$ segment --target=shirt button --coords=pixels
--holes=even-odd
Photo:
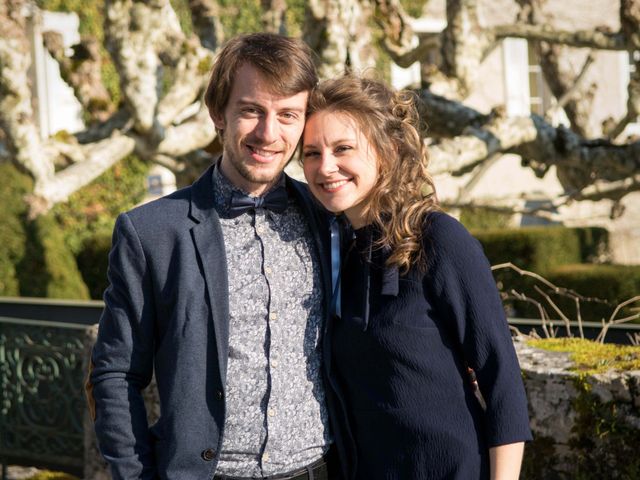
[[[264,462],[268,461],[270,457],[268,453],[266,452],[265,452],[262,457],[262,459]]]
[[[269,409],[268,412],[268,416],[273,417],[277,414],[276,413],[274,409]]]
[[[272,273],[272,269],[270,267],[266,267],[265,269],[265,273],[270,274]]]
[[[276,360],[272,360],[271,364],[273,367],[277,367],[278,365],[278,361]]]
[[[264,233],[264,227],[260,226],[257,226],[256,229],[257,233],[261,234]]]
[[[269,318],[272,320],[276,320],[277,318],[277,314],[275,312],[271,312],[273,313],[270,313]]]
[[[215,450],[210,448],[208,448],[203,451],[202,450],[201,457],[206,461],[210,461],[214,459],[215,457]]]
[[[215,395],[216,399],[221,400],[223,399],[223,392],[221,390],[217,390],[215,393]]]

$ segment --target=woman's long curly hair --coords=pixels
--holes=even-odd
[[[322,82],[311,94],[308,105],[307,117],[321,111],[342,113],[351,116],[375,149],[377,156],[377,181],[367,197],[363,209],[365,224],[374,224],[382,234],[375,247],[391,249],[386,265],[396,266],[404,273],[413,266],[426,268],[426,260],[421,238],[427,213],[439,209],[433,181],[427,169],[428,158],[423,135],[425,131],[418,114],[416,94],[408,91],[394,91],[381,82],[348,74],[342,77]]]

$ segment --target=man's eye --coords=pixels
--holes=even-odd
[[[293,112],[284,112],[281,114],[281,118],[286,122],[293,122],[297,120],[299,115]]]
[[[254,116],[259,114],[259,113],[258,109],[252,107],[242,108],[241,113],[243,115],[250,116]]]

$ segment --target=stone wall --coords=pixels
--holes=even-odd
[[[572,364],[567,353],[544,351],[528,346],[524,340],[516,340],[515,344],[523,374],[529,405],[530,423],[534,436],[534,441],[526,446],[522,478],[526,480],[537,479],[640,479],[640,376],[640,371],[612,372],[603,374],[587,375],[569,370]]]
[[[569,354],[544,351],[528,346],[523,339],[516,339],[515,344],[522,370],[529,403],[529,412],[534,441],[527,445],[521,480],[550,480],[557,479],[588,480],[640,479],[640,371],[601,374],[587,376],[570,370]],[[85,480],[106,480],[110,478],[104,461],[98,452],[91,419],[87,412],[85,420]],[[160,415],[154,383],[144,392],[151,423]],[[87,337],[87,357],[96,332],[94,327]]]

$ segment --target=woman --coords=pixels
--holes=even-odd
[[[524,442],[530,439],[526,400],[517,360],[501,303],[488,263],[477,241],[457,221],[439,210],[426,166],[426,154],[419,131],[419,119],[411,93],[395,93],[379,82],[347,76],[321,84],[311,97],[303,140],[303,169],[312,192],[327,210],[345,216],[355,233],[343,253],[341,277],[341,299],[330,329],[330,381],[346,418],[344,429],[336,433],[336,442],[348,458],[349,479],[518,479]],[[469,368],[477,375],[477,383],[469,378]],[[478,384],[482,399],[473,394]]]

